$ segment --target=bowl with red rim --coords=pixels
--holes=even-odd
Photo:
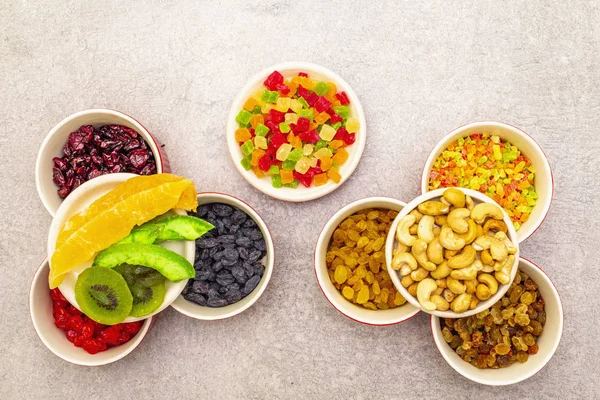
[[[40,266],[34,275],[29,295],[29,310],[34,329],[45,346],[56,355],[64,360],[78,365],[89,366],[96,366],[108,364],[119,360],[133,351],[143,340],[152,326],[153,318],[151,317],[144,320],[138,332],[125,343],[94,354],[89,353],[81,347],[77,347],[67,339],[64,331],[55,326],[55,320],[53,314],[53,302],[50,296],[50,290],[48,284],[49,266],[47,258]]]
[[[236,97],[231,107],[227,122],[227,143],[231,158],[237,170],[247,182],[260,191],[276,199],[293,202],[300,202],[312,200],[326,195],[335,190],[348,179],[358,165],[366,143],[366,124],[364,112],[357,96],[348,83],[333,71],[315,64],[303,62],[289,62],[272,66],[262,71],[249,80]],[[357,120],[360,126],[354,137],[356,142],[344,147],[348,154],[347,160],[339,166],[339,173],[342,179],[336,184],[331,178],[324,184],[316,187],[314,181],[308,188],[301,183],[295,188],[287,187],[275,188],[269,175],[259,178],[252,169],[248,170],[241,164],[244,154],[240,145],[236,138],[235,133],[240,127],[236,119],[248,99],[257,92],[266,89],[264,83],[274,71],[278,71],[285,79],[290,79],[300,73],[306,73],[311,80],[322,82],[333,82],[338,93],[344,92],[349,100],[349,116]],[[271,133],[265,134],[269,141]],[[290,135],[286,131],[285,136]],[[255,140],[254,136],[251,140]]]
[[[348,301],[334,285],[329,277],[326,261],[326,255],[333,233],[346,218],[361,210],[373,208],[379,208],[400,211],[405,207],[405,203],[396,199],[384,197],[369,197],[351,203],[340,209],[327,221],[320,234],[315,248],[314,265],[316,278],[320,288],[326,298],[334,308],[347,317],[357,322],[377,326],[385,326],[400,323],[410,319],[421,310],[408,302],[400,306],[385,310],[370,310]]]
[[[36,159],[36,187],[43,205],[53,217],[64,199],[58,195],[58,187],[53,180],[54,157],[64,157],[63,148],[68,141],[69,135],[83,126],[90,125],[96,127],[107,125],[121,125],[134,130],[146,143],[148,149],[154,157],[156,165],[156,173],[170,172],[170,165],[166,154],[161,145],[139,121],[119,111],[107,109],[88,109],[73,114],[60,121],[47,135],[42,143]],[[88,180],[84,170],[81,176],[84,181]]]
[[[538,353],[530,356],[525,363],[515,363],[505,368],[493,369],[480,369],[461,359],[444,339],[442,335],[440,317],[431,315],[431,329],[436,346],[447,363],[456,371],[468,379],[482,384],[496,386],[514,384],[527,379],[538,373],[550,360],[558,347],[563,331],[563,306],[557,289],[546,273],[537,265],[526,259],[520,258],[518,267],[538,285],[538,289],[545,303],[546,320],[542,333],[537,339]]]
[[[498,136],[501,140],[505,140],[518,147],[522,155],[530,160],[535,171],[534,185],[538,198],[529,217],[520,227],[517,231],[518,242],[524,241],[534,233],[543,222],[550,208],[554,189],[552,171],[547,157],[541,148],[532,137],[520,129],[511,125],[499,122],[489,121],[471,123],[457,128],[444,137],[435,147],[430,154],[426,162],[421,179],[421,190],[423,194],[430,190],[430,179],[433,166],[436,160],[449,145],[459,139],[473,134],[482,133]]]

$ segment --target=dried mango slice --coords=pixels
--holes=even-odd
[[[195,210],[197,206],[195,187],[192,181],[172,174],[157,174],[153,175],[135,177],[121,184],[111,191],[97,200],[79,214],[73,216],[66,222],[58,236],[56,247],[50,261],[49,286],[54,288],[60,285],[66,273],[94,256],[97,252],[126,237],[136,225],[140,225],[174,208],[189,210]]]

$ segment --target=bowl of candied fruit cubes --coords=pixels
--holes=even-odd
[[[366,141],[365,117],[361,104],[351,87],[339,76],[326,68],[310,63],[286,63],[269,67],[250,80],[242,89],[232,104],[227,123],[227,140],[229,151],[235,166],[246,181],[265,194],[284,201],[300,202],[316,199],[333,191],[348,179],[359,163]]]
[[[431,315],[431,328],[435,343],[443,357],[453,369],[468,379],[482,384],[495,386],[513,384],[525,380],[539,372],[550,360],[558,347],[563,331],[563,310],[561,300],[556,288],[550,279],[541,268],[528,260],[520,257],[517,275],[505,295],[490,308],[469,317],[449,319]]]

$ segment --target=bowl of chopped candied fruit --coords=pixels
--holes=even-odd
[[[227,124],[227,141],[230,154],[238,171],[250,184],[267,195],[282,200],[296,202],[307,201],[329,194],[347,180],[359,163],[366,141],[365,116],[356,94],[344,80],[332,71],[311,63],[286,63],[269,67],[250,80],[241,90],[232,105]]]
[[[421,186],[422,193],[440,188],[456,186],[476,190],[495,200],[507,212],[517,232],[519,243],[533,234],[542,223],[549,209],[553,194],[553,178],[548,159],[538,144],[522,130],[507,124],[496,122],[476,122],[458,128],[451,132],[438,143],[427,160],[422,177]]]
[[[394,286],[387,270],[385,258],[385,245],[387,234],[393,221],[406,204],[398,200],[382,197],[372,197],[356,201],[342,208],[325,225],[318,239],[315,251],[315,271],[318,283],[326,298],[336,309],[349,318],[362,323],[381,326],[403,322],[418,313],[419,309],[407,302]]]
[[[558,347],[563,332],[563,311],[559,294],[549,277],[537,266],[526,259],[520,258],[518,272],[510,288],[501,299],[490,308],[469,317],[454,319],[431,317],[431,328],[435,343],[445,360],[458,372],[465,377],[479,383],[489,385],[505,385],[512,384],[525,380],[540,371],[548,362]]]

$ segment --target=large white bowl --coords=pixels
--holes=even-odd
[[[539,197],[528,220],[522,225],[517,233],[518,242],[522,242],[533,234],[543,222],[549,210],[552,200],[554,190],[553,177],[549,162],[547,157],[541,148],[530,136],[520,129],[505,123],[490,121],[485,121],[468,124],[457,128],[444,137],[431,152],[426,162],[421,179],[421,192],[426,193],[429,189],[429,177],[433,164],[440,154],[446,149],[448,145],[460,138],[476,133],[481,133],[485,132],[497,136],[517,146],[522,153],[532,162],[535,172],[534,186]]]
[[[371,197],[356,201],[347,205],[334,214],[325,225],[321,232],[316,245],[314,266],[317,281],[324,295],[334,308],[347,317],[357,322],[370,325],[381,326],[396,324],[408,320],[418,313],[420,309],[408,303],[392,309],[384,310],[370,310],[348,301],[333,284],[329,276],[326,261],[326,255],[329,244],[334,231],[346,218],[361,210],[369,208],[381,208],[395,210],[400,212],[406,204],[399,200],[383,197]]]
[[[89,366],[97,366],[112,363],[124,357],[130,353],[142,342],[153,323],[153,317],[146,319],[137,334],[126,343],[92,355],[67,340],[65,333],[54,325],[53,304],[50,297],[48,281],[49,269],[47,258],[40,266],[34,276],[29,295],[29,310],[33,325],[38,335],[46,347],[56,355],[64,360],[78,365]]]
[[[461,359],[445,341],[441,332],[440,318],[431,315],[431,328],[435,343],[444,358],[452,368],[465,377],[471,380],[482,384],[495,386],[512,384],[520,382],[536,374],[547,364],[554,354],[559,344],[563,330],[563,308],[558,291],[548,276],[544,273],[542,269],[527,259],[519,258],[519,268],[531,278],[538,286],[541,295],[544,300],[547,317],[542,334],[537,339],[539,350],[537,354],[529,356],[528,361],[522,364],[516,363],[505,368],[495,369],[479,369]]]
[[[276,199],[293,202],[301,202],[315,199],[327,195],[342,185],[350,176],[358,165],[366,143],[366,122],[364,112],[357,96],[348,83],[335,73],[328,69],[315,64],[302,62],[290,62],[274,65],[264,70],[248,81],[238,94],[233,102],[227,121],[227,142],[230,155],[235,166],[244,179],[254,187],[264,193]],[[342,177],[340,182],[336,184],[331,180],[323,186],[312,186],[307,188],[300,184],[296,189],[284,187],[278,189],[273,187],[270,177],[257,178],[252,170],[246,171],[240,163],[243,154],[239,145],[235,138],[235,132],[238,128],[238,124],[235,119],[245,102],[255,91],[264,86],[263,82],[274,71],[278,71],[286,78],[294,76],[299,72],[306,72],[311,79],[330,81],[335,83],[338,91],[345,91],[350,101],[350,115],[360,121],[360,128],[356,135],[356,142],[346,148],[349,154],[348,160],[340,167],[339,171]]]
[[[183,295],[179,295],[171,305],[174,309],[187,316],[201,320],[215,320],[228,318],[236,315],[244,311],[253,305],[261,296],[264,292],[270,280],[272,274],[274,262],[274,247],[272,238],[269,230],[263,219],[260,216],[253,208],[242,200],[233,196],[221,193],[207,192],[197,194],[198,205],[213,203],[221,203],[229,205],[242,211],[248,215],[257,225],[261,231],[266,245],[266,255],[261,261],[265,268],[263,276],[255,289],[247,296],[237,302],[224,307],[214,308],[199,305],[185,299]]]
[[[388,271],[393,281],[394,285],[407,300],[416,307],[421,308],[417,298],[411,295],[408,291],[401,283],[401,278],[398,271],[391,269],[391,261],[393,257],[393,250],[397,247],[396,234],[397,226],[400,219],[408,214],[420,204],[425,201],[439,199],[446,189],[443,189],[437,189],[423,194],[407,204],[405,208],[401,211],[391,227],[386,243],[386,260]],[[457,318],[466,317],[477,313],[492,306],[496,301],[500,299],[509,288],[516,274],[519,256],[519,244],[517,239],[517,235],[508,215],[503,210],[504,220],[508,228],[507,236],[513,243],[517,250],[515,254],[515,260],[511,272],[510,280],[508,284],[499,284],[497,293],[485,301],[480,301],[475,309],[458,314],[451,310],[445,311],[429,311],[423,310],[424,312],[444,318]],[[494,200],[479,192],[469,189],[457,188],[467,195],[471,196],[475,204],[484,202],[498,205]]]
[[[48,257],[51,261],[59,231],[69,218],[87,207],[96,200],[116,187],[121,183],[138,175],[126,173],[116,173],[98,177],[83,184],[71,193],[60,206],[55,217],[52,222],[48,238]],[[63,294],[72,305],[80,309],[75,297],[74,288],[79,273],[92,265],[93,259],[90,259],[68,273],[59,288]],[[195,252],[194,241],[166,241],[159,244],[185,257],[190,263],[194,264]],[[162,311],[174,301],[185,287],[187,280],[172,282],[167,280],[165,298],[161,306],[150,315],[154,315]],[[149,317],[134,317],[130,316],[123,322],[130,322],[142,320]],[[171,210],[177,214],[186,215],[184,210]]]
[[[165,152],[159,143],[142,124],[133,118],[116,110],[102,109],[89,109],[68,116],[56,125],[48,134],[44,140],[37,155],[36,166],[36,187],[41,200],[48,211],[53,217],[63,200],[57,193],[58,188],[53,181],[53,157],[63,157],[63,148],[68,139],[69,135],[83,125],[99,126],[116,124],[126,126],[135,130],[147,143],[155,158],[157,173],[170,172],[170,164]]]

